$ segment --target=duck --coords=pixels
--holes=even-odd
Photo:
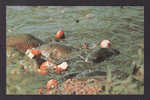
[[[111,44],[110,40],[102,40],[100,43],[99,48],[95,50],[92,51],[88,56],[86,60],[87,62],[90,61],[97,63],[104,61],[105,59],[110,57],[114,55],[115,57],[115,55],[119,55],[120,53],[120,51],[116,49],[112,48],[112,42]]]

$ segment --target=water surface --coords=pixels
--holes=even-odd
[[[70,72],[81,72],[88,69],[97,69],[105,71],[107,65],[109,65],[112,70],[120,70],[124,72],[131,72],[131,64],[136,57],[137,51],[144,42],[144,7],[140,6],[127,6],[123,7],[115,6],[78,6],[7,6],[6,25],[6,29],[7,35],[16,34],[27,34],[25,33],[31,34],[40,39],[44,41],[46,39],[55,37],[55,33],[59,30],[64,30],[67,40],[64,44],[70,46],[80,46],[84,43],[99,43],[101,40],[106,39],[111,40],[114,48],[118,49],[120,52],[120,56],[115,56],[103,62],[96,64],[93,66],[82,66],[78,64],[75,65],[79,67],[70,69]],[[40,88],[37,86],[31,88],[35,89]],[[35,80],[36,83],[41,81]],[[34,80],[34,76],[30,76],[33,78]],[[62,79],[59,76],[58,79]],[[44,85],[45,83],[39,83]],[[35,92],[30,92],[37,94]],[[47,80],[48,78],[44,79]],[[9,69],[6,70],[9,71]]]

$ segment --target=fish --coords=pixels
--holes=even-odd
[[[42,46],[38,48],[41,52],[41,54],[47,58],[52,58],[56,59],[67,58],[72,56],[73,48],[71,47],[56,43],[49,43],[51,44],[42,45]]]
[[[44,44],[44,42],[39,39],[35,37],[30,34],[18,34],[16,35],[8,35],[6,38],[6,47],[13,47],[22,52],[25,52],[27,49],[35,47],[35,48],[39,46],[40,45]]]

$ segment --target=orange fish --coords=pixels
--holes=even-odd
[[[48,60],[44,62],[40,65],[40,69],[42,70],[44,70],[48,69],[51,63],[51,62],[52,61]]]
[[[41,51],[37,49],[33,48],[32,47],[31,53],[35,55],[37,55],[41,54]]]
[[[45,70],[38,69],[38,72],[42,75],[46,75],[47,73],[47,71]]]
[[[46,85],[46,89],[55,88],[53,87],[57,84],[57,80],[52,79],[48,81]]]
[[[48,66],[40,66],[40,70],[47,70],[48,68]]]
[[[61,71],[65,71],[68,67],[68,66],[67,62],[63,62],[62,64],[56,66],[56,71],[61,72]]]
[[[56,38],[59,39],[63,37],[64,35],[64,31],[63,30],[59,30],[56,34]]]
[[[33,48],[29,49],[27,49],[26,53],[25,53],[28,57],[32,59],[34,57],[37,55],[41,54],[40,50]]]
[[[56,71],[59,72],[64,71],[62,68],[58,67],[56,67]]]

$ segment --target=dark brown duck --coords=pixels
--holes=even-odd
[[[103,61],[107,58],[111,57],[111,56],[120,54],[120,52],[116,49],[111,48],[111,42],[108,40],[102,40],[100,44],[100,48],[99,49],[94,51],[90,54],[89,53],[88,60],[88,61],[99,62]]]

